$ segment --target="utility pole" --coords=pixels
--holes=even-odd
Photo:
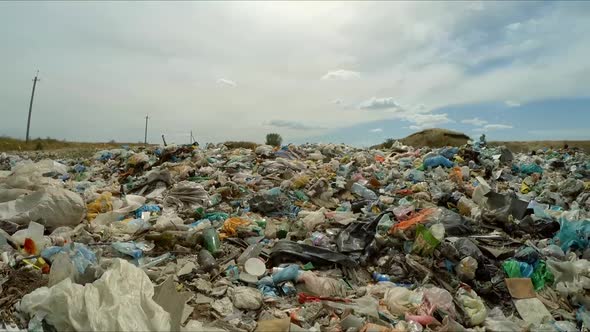
[[[146,120],[145,127],[144,140],[144,144],[147,145],[147,135],[148,123],[148,119],[149,119],[148,115],[146,115],[145,120]]]
[[[27,124],[26,137],[26,143],[30,142],[29,141],[30,124],[31,118],[32,108],[34,97],[36,85],[37,81],[41,81],[38,79],[38,75],[39,71],[38,69],[33,80],[32,92],[30,102],[28,116]]]

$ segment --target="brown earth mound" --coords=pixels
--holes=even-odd
[[[410,135],[400,140],[403,144],[418,147],[422,147],[426,146],[431,147],[458,146],[466,144],[470,137],[462,133],[444,129],[435,128],[433,129],[427,129]]]

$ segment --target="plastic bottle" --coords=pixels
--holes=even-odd
[[[198,256],[198,262],[205,272],[209,272],[217,266],[217,261],[209,251],[205,249],[201,249]]]
[[[140,265],[139,267],[142,268],[149,268],[155,266],[156,266],[172,257],[172,254],[169,252],[162,255],[161,255],[149,260],[148,262]]]
[[[391,281],[391,277],[390,276],[385,274],[381,274],[377,272],[373,272],[373,279],[378,282],[384,281],[388,282]]]
[[[351,188],[351,192],[369,200],[377,200],[378,198],[377,194],[371,190],[357,183],[354,183]]]
[[[119,252],[130,256],[136,259],[137,259],[143,256],[143,251],[140,249],[138,249],[134,242],[115,242],[113,244],[112,242],[112,247]]]
[[[216,229],[212,227],[208,228],[203,231],[203,239],[205,246],[209,252],[213,254],[214,256],[220,249],[220,245],[221,247],[219,236]]]

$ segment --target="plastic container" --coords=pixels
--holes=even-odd
[[[264,262],[259,258],[250,258],[245,262],[244,266],[244,270],[249,274],[259,277],[265,274],[266,270],[266,267]]]

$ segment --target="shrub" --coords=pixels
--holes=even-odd
[[[266,144],[269,145],[276,146],[280,146],[282,142],[282,136],[277,133],[270,133],[266,135]]]

